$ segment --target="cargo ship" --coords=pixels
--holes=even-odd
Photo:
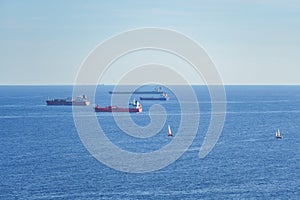
[[[169,98],[167,94],[165,93],[164,93],[159,97],[140,97],[140,100],[154,100],[167,101]]]
[[[109,91],[110,94],[162,94],[164,93],[161,88],[162,87],[156,87],[158,88],[154,88],[156,89],[152,91],[137,91],[139,90],[134,91],[130,92],[132,91]]]
[[[136,105],[137,106],[130,108],[131,107],[127,108],[126,108],[115,106],[100,107],[99,105],[96,105],[96,107],[94,107],[95,112],[129,112],[131,113],[136,112],[134,113],[138,112],[142,112],[142,107],[140,103],[138,101]]]
[[[67,106],[89,106],[90,104],[90,102],[85,95],[81,95],[83,96],[79,96],[74,99],[75,98],[58,99],[48,99],[46,102],[48,106],[53,106],[51,105],[58,106],[56,105]]]

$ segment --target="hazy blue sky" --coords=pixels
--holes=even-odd
[[[173,29],[189,36],[202,45],[216,65],[222,77],[225,84],[300,84],[300,1],[296,0],[292,1],[286,0],[278,1],[267,0],[263,1],[253,0],[206,1],[196,0],[173,0],[155,1],[151,0],[97,1],[8,1],[1,0],[0,5],[0,84],[72,84],[81,63],[94,47],[106,39],[121,32],[135,28],[144,27],[157,27]]]

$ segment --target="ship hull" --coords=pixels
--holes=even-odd
[[[161,91],[135,91],[131,92],[127,91],[121,92],[123,91],[109,91],[109,94],[163,94],[163,92]]]
[[[89,106],[90,104],[90,102],[73,102],[63,101],[47,100],[46,102],[48,106]]]
[[[142,108],[124,108],[118,107],[111,106],[107,107],[96,107],[94,108],[95,112],[129,112],[131,113],[142,112]]]
[[[47,105],[54,106],[63,106],[65,105],[68,106],[66,105],[71,106],[72,104],[72,102],[64,100],[65,99],[57,99],[53,100],[48,100],[46,101]]]
[[[140,100],[153,100],[166,101],[168,100],[168,98],[162,97],[157,98],[151,97],[140,97]]]

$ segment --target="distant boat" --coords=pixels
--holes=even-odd
[[[167,101],[169,98],[167,94],[165,93],[164,93],[159,97],[140,97],[140,100],[154,100]]]
[[[173,136],[171,130],[170,125],[168,125],[168,135],[167,133],[168,137],[172,137]]]
[[[90,102],[85,95],[81,95],[83,96],[79,96],[74,99],[73,98],[59,99],[48,99],[46,102],[48,106],[52,106],[53,105],[58,106],[56,105],[69,106],[86,106],[90,105]]]
[[[282,137],[280,133],[280,132],[279,128],[276,133],[276,137],[277,139],[281,139]]]
[[[134,98],[132,102],[128,103],[130,104],[128,105],[137,106],[138,102],[135,98]]]
[[[161,94],[165,93],[163,92],[161,87],[156,87],[155,90],[151,91],[136,91],[138,90],[132,91],[109,91],[109,94]]]
[[[99,105],[96,105],[96,107],[94,107],[95,112],[128,112],[133,113],[133,112],[137,113],[138,112],[142,112],[142,107],[140,103],[138,101],[136,105],[134,108],[126,108],[115,106],[100,107]]]

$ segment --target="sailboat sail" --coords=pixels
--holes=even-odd
[[[171,130],[170,125],[168,125],[168,136],[173,136]]]
[[[281,138],[280,130],[278,129],[276,133],[276,138]]]

